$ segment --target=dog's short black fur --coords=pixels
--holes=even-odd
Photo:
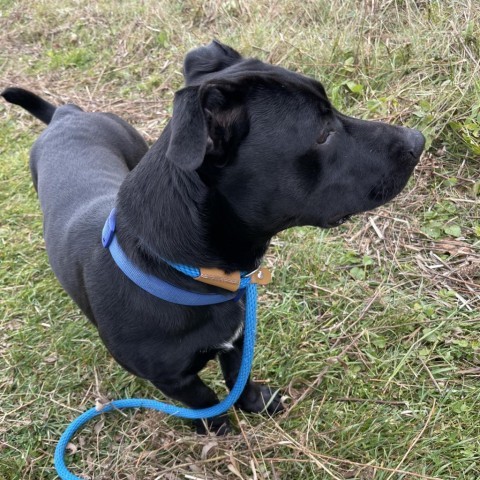
[[[184,68],[186,87],[175,94],[173,117],[150,151],[134,128],[114,115],[87,113],[72,105],[56,108],[26,90],[11,88],[2,93],[6,100],[21,105],[49,125],[33,147],[31,157],[32,174],[45,217],[44,234],[52,268],[66,290],[95,325],[107,348],[119,363],[134,374],[147,379],[168,396],[196,409],[217,404],[217,395],[197,376],[208,360],[218,356],[229,389],[236,379],[242,354],[243,302],[201,307],[185,307],[163,301],[138,288],[122,274],[100,242],[102,226],[111,208],[116,205],[119,243],[132,261],[145,271],[183,288],[201,292],[220,292],[218,288],[201,284],[168,267],[160,258],[198,267],[217,267],[227,271],[252,271],[258,267],[273,235],[291,226],[310,225],[325,228],[338,226],[350,216],[380,206],[402,191],[424,148],[423,134],[415,130],[351,118],[339,113],[330,103],[320,82],[254,59],[245,59],[229,47],[215,41],[186,55]],[[266,386],[249,381],[237,406],[252,413],[267,409],[271,414],[282,409],[279,395]],[[196,422],[199,433],[207,428],[221,434],[230,429],[227,415],[204,422]]]

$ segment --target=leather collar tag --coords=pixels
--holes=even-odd
[[[227,273],[220,269],[214,268],[200,268],[200,276],[193,278],[197,281],[221,288],[234,292],[240,288],[241,280],[241,275],[238,271],[230,273]],[[250,279],[250,283],[264,285],[270,283],[272,277],[270,271],[266,268],[260,268],[247,275]]]
[[[200,276],[196,277],[195,276],[195,280],[204,283],[215,286],[234,292],[238,290],[240,285],[241,277],[240,272],[233,272],[229,274],[225,273],[223,270],[215,268],[200,268]]]
[[[261,267],[249,274],[249,276],[251,279],[251,283],[262,285],[266,285],[270,283],[272,279],[272,275],[269,269],[264,267]]]

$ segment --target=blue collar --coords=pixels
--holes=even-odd
[[[216,304],[232,300],[238,300],[243,294],[247,285],[251,282],[255,284],[252,275],[244,275],[239,278],[239,282],[235,289],[236,291],[219,294],[211,294],[191,292],[174,286],[159,278],[144,272],[130,261],[120,246],[117,240],[116,230],[115,209],[113,209],[106,221],[102,233],[102,243],[104,247],[109,249],[113,259],[117,265],[127,277],[139,287],[153,295],[163,300],[173,303],[191,306],[198,306]],[[196,268],[169,262],[164,260],[167,264],[188,276],[199,280],[202,275],[201,270]],[[262,279],[264,274],[264,270],[258,271],[258,278]]]

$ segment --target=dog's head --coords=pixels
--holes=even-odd
[[[313,79],[254,59],[244,59],[234,50],[216,41],[207,46],[192,51],[186,57],[184,71],[187,86],[176,94],[167,157],[184,170],[197,172],[218,201],[227,203],[229,210],[252,230],[272,234],[291,226],[312,225],[326,228],[340,225],[351,215],[373,209],[392,199],[403,189],[421,155],[424,145],[424,137],[419,131],[378,122],[359,120],[343,115],[332,106],[322,85]]]

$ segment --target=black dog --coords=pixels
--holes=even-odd
[[[195,409],[216,405],[218,398],[197,376],[208,360],[218,356],[228,388],[234,385],[242,354],[243,299],[210,306],[182,306],[158,299],[135,285],[122,273],[100,241],[102,226],[115,205],[118,241],[132,262],[145,271],[181,288],[196,292],[223,292],[221,288],[197,282],[167,265],[163,259],[197,267],[214,267],[227,272],[256,270],[274,234],[293,226],[310,225],[325,228],[338,226],[353,214],[376,208],[396,196],[404,187],[424,148],[424,136],[415,130],[346,117],[333,108],[320,82],[254,59],[243,59],[235,50],[216,42],[188,53],[184,66],[186,87],[175,94],[173,117],[150,151],[138,133],[130,126],[112,114],[86,113],[72,104],[57,108],[23,89],[10,88],[1,95],[49,124],[32,149],[31,170],[44,215],[44,235],[51,266],[62,285],[98,329],[101,338],[115,359],[130,372],[149,380],[166,395]],[[249,381],[236,406],[252,413],[267,409],[271,414],[282,409],[280,398],[269,388]],[[230,429],[227,415],[197,422],[197,430],[224,433]]]

